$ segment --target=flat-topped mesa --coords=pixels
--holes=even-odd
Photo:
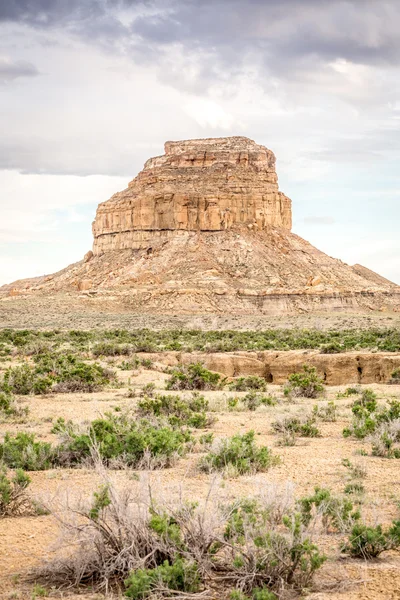
[[[99,205],[93,225],[94,244],[93,249],[95,255],[105,251],[130,248],[135,249],[143,248],[172,237],[180,231],[218,231],[243,226],[260,230],[273,226],[291,230],[291,200],[279,191],[275,166],[275,157],[272,151],[245,137],[228,137],[165,142],[165,155],[149,159],[143,169],[124,191],[117,193],[109,200]]]

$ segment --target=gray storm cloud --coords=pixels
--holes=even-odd
[[[4,84],[14,80],[20,77],[31,77],[39,75],[39,71],[33,64],[28,61],[23,60],[19,60],[13,61],[7,58],[0,57],[0,84],[3,83]]]

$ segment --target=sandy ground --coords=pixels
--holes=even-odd
[[[299,314],[275,316],[252,315],[200,314],[193,315],[175,314],[162,315],[158,314],[133,313],[119,302],[118,295],[101,298],[80,295],[72,293],[60,293],[50,296],[36,294],[30,297],[0,297],[0,327],[45,329],[56,328],[66,329],[121,328],[177,329],[181,328],[215,330],[231,329],[238,330],[258,330],[272,328],[316,328],[321,329],[384,328],[400,327],[400,313],[373,311],[359,314],[350,312]]]
[[[300,414],[310,410],[316,401],[298,398],[295,403],[284,400],[280,388],[272,385],[267,389],[281,399],[275,407],[259,407],[255,412],[244,410],[228,411],[227,400],[234,392],[205,392],[217,421],[210,428],[217,438],[254,430],[259,444],[271,447],[282,458],[281,463],[266,473],[223,480],[219,483],[219,493],[225,501],[277,487],[299,496],[310,493],[316,485],[326,486],[337,492],[341,492],[348,480],[346,470],[341,464],[344,457],[361,463],[367,468],[367,476],[363,481],[366,491],[362,507],[363,512],[369,520],[386,523],[398,517],[399,509],[396,503],[400,498],[400,473],[398,461],[368,456],[362,457],[355,454],[361,447],[370,452],[370,444],[343,438],[341,429],[349,423],[351,398],[336,399],[337,393],[345,388],[328,388],[326,400],[334,399],[339,408],[339,417],[336,423],[320,423],[322,437],[312,439],[301,438],[295,446],[281,447],[277,445],[278,436],[271,430],[271,424],[278,416],[291,413]],[[307,597],[313,600],[394,600],[400,598],[400,557],[398,553],[384,553],[380,558],[368,563],[341,557],[338,549],[342,537],[333,534],[317,540],[330,558],[318,575],[315,588]],[[134,372],[116,370],[124,387],[93,394],[63,394],[23,399],[31,411],[26,423],[4,422],[0,424],[0,435],[6,432],[33,431],[41,440],[56,441],[56,436],[50,433],[53,423],[59,416],[79,422],[95,418],[116,406],[134,405],[137,400],[127,398],[127,387],[139,390],[148,382],[155,382],[159,390],[164,389],[166,374],[142,369]],[[58,526],[51,515],[28,517],[4,518],[0,520],[0,599],[34,599],[32,584],[25,583],[25,574],[57,551]],[[192,500],[204,498],[215,478],[199,472],[196,466],[201,454],[193,452],[169,469],[141,473],[137,482],[129,471],[111,472],[117,484],[139,486],[150,481],[155,492],[172,498],[179,493]],[[31,473],[32,483],[29,489],[32,496],[39,499],[58,499],[68,493],[70,498],[90,497],[99,483],[99,475],[89,468],[76,469],[58,469]],[[400,386],[373,386],[380,398],[400,397]],[[76,598],[92,599],[100,597],[86,592]],[[60,597],[54,590],[47,590],[48,597]],[[75,598],[74,594],[62,597]]]

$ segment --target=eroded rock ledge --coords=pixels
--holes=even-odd
[[[95,254],[118,249],[140,249],[172,238],[177,231],[223,231],[240,225],[264,231],[270,225],[290,230],[292,222],[291,200],[279,191],[275,166],[275,156],[272,151],[245,137],[229,137],[169,142],[165,142],[165,154],[148,160],[139,175],[131,181],[127,189],[112,196],[110,200],[99,205],[93,225],[94,245],[93,250]]]
[[[321,354],[315,351],[302,350],[300,351],[275,351],[216,353],[191,353],[169,352],[144,354],[140,356],[149,358],[154,362],[173,367],[182,364],[186,365],[198,362],[204,365],[207,369],[218,372],[228,377],[255,375],[262,377],[272,384],[284,384],[291,373],[300,371],[305,363],[314,366],[327,385],[341,385],[381,383],[385,384],[390,382],[393,371],[400,368],[400,353],[384,353],[352,352],[337,354]]]

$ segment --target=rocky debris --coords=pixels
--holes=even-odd
[[[246,226],[250,229],[263,230],[271,225],[291,230],[291,201],[278,188],[274,153],[266,148],[245,137],[190,140],[179,142],[165,142],[165,155],[149,159],[140,173],[129,185],[127,189],[114,195],[110,200],[99,205],[93,227],[95,255],[108,250],[147,248],[169,240],[179,231],[224,231],[239,225]]]
[[[264,315],[325,312],[400,311],[400,287],[360,265],[350,266],[325,254],[291,231],[291,202],[278,188],[274,153],[243,136],[223,138],[166,142],[164,156],[149,159],[143,169],[127,188],[99,206],[93,226],[94,244],[83,260],[53,275],[15,282],[0,289],[0,296],[26,296],[34,294],[79,293],[82,301],[107,302],[107,307],[117,306],[120,311],[162,314],[199,314]]]
[[[86,263],[90,261],[93,257],[94,255],[92,251],[90,249],[84,256],[84,262]]]

